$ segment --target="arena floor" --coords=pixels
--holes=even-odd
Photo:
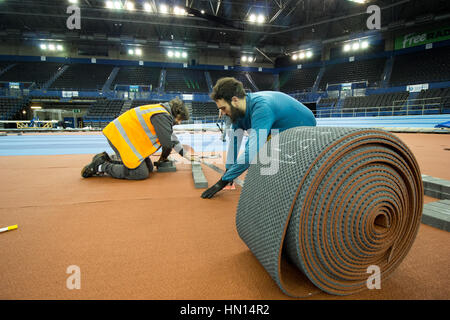
[[[19,229],[0,234],[0,299],[256,299],[292,299],[282,293],[236,233],[235,215],[241,189],[224,190],[210,200],[200,199],[203,190],[194,188],[190,165],[174,154],[170,155],[177,161],[177,172],[153,173],[146,181],[125,181],[104,177],[84,179],[80,177],[80,169],[91,160],[93,154],[106,150],[111,151],[101,133],[27,134],[20,136],[10,133],[5,137],[0,137],[0,227],[17,224]],[[449,253],[450,233],[421,223],[418,235],[407,257],[388,280],[383,282],[380,290],[368,290],[349,296],[336,296],[321,292],[307,299],[450,299]],[[416,156],[423,174],[450,180],[450,134],[416,134],[397,134],[410,148]],[[218,133],[205,133],[196,136],[193,146],[202,145],[204,160],[223,169],[225,150]],[[77,265],[81,272],[81,290],[69,290],[66,285],[68,266]],[[203,171],[210,185],[216,182],[222,175],[203,164]],[[189,133],[183,132],[179,134],[183,143]],[[425,203],[437,200],[426,196]]]

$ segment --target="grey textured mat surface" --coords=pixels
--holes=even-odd
[[[397,137],[383,130],[327,127],[306,127],[289,129],[272,138],[257,156],[271,154],[271,161],[258,161],[250,166],[240,197],[236,218],[236,223],[238,234],[285,294],[296,297],[307,297],[323,290],[331,294],[346,295],[366,289],[369,276],[368,267],[374,264],[380,268],[382,280],[387,279],[406,256],[414,241],[420,224],[423,206],[423,187],[419,167],[412,153]]]

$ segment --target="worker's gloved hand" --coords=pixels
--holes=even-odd
[[[230,183],[229,181],[225,181],[221,179],[218,182],[208,189],[202,193],[201,197],[205,199],[209,199],[215,195],[218,192],[223,189],[226,185]]]
[[[168,158],[172,150],[172,148],[169,148],[163,147],[161,155],[158,161],[154,162],[154,166],[159,167],[159,166],[161,163],[169,161]]]
[[[161,156],[158,161],[154,162],[154,166],[159,167],[163,162],[167,162],[169,161],[168,159]]]

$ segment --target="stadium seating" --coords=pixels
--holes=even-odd
[[[119,116],[124,102],[123,100],[116,100],[98,99],[89,109],[87,115],[86,113],[86,118],[91,118],[108,119],[112,120]]]
[[[328,65],[326,68],[319,85],[319,90],[325,90],[328,84],[335,84],[367,81],[369,86],[379,86],[386,61],[385,57],[375,59],[363,60],[344,63]]]
[[[340,98],[324,98],[320,99],[317,105],[317,107],[323,107],[332,108],[336,107],[337,103],[339,99]]]
[[[153,104],[157,104],[161,103],[160,101],[146,100],[133,100],[132,103],[131,108],[134,108],[140,106]]]
[[[214,116],[218,116],[218,110],[217,105],[213,102],[205,102],[207,103],[201,102],[192,102],[192,117],[203,117]]]
[[[434,89],[422,90],[417,97],[412,103],[413,104],[422,107],[435,109],[439,109],[441,113],[450,107],[450,87],[446,88],[438,88]]]
[[[401,55],[396,56],[394,62],[390,82],[391,86],[398,86],[433,82],[446,81],[450,80],[450,61],[448,57],[450,56],[450,47],[446,47],[438,48]]]
[[[254,91],[253,87],[247,78],[244,72],[231,70],[212,70],[210,71],[209,71],[211,78],[213,86],[214,86],[217,81],[221,78],[226,77],[233,77],[242,82],[245,90],[248,91]]]
[[[50,87],[51,89],[68,90],[84,90],[88,91],[97,90],[101,90],[107,79],[111,73],[114,67],[110,65],[90,64],[71,64],[67,70],[61,75],[56,80]]]
[[[10,65],[15,63],[16,62],[0,61],[0,73],[6,68]]]
[[[404,108],[410,92],[404,91],[401,92],[390,93],[380,94],[375,94],[367,96],[362,96],[346,97],[342,108],[343,112],[352,112],[352,113],[360,111],[364,113],[359,115],[394,115],[399,114],[404,111]]]
[[[131,85],[152,86],[152,91],[159,87],[159,81],[161,70],[161,68],[146,67],[140,66],[121,66],[119,71],[110,88],[114,89],[115,85]]]
[[[0,120],[10,120],[20,111],[25,108],[29,101],[27,98],[23,99],[22,98],[0,97]]]
[[[314,84],[319,73],[320,67],[315,67],[309,68],[298,69],[281,72],[279,75],[279,83],[280,91],[287,93],[302,92],[307,91],[311,91]]]
[[[44,83],[64,65],[60,63],[46,62],[20,62],[0,76],[0,81],[15,82],[32,82],[36,84],[38,88],[41,88]]]
[[[197,92],[208,92],[208,89],[205,76],[204,71],[200,70],[180,69],[176,69],[168,68],[166,71],[165,87],[165,91],[168,92],[192,93]]]
[[[273,74],[260,72],[249,72],[249,74],[252,79],[257,87],[260,91],[271,90],[275,90],[275,78]]]

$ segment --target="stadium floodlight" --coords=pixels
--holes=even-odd
[[[265,22],[265,18],[264,15],[260,14],[261,15],[258,15],[257,19],[257,23],[261,24]]]
[[[247,62],[247,58],[248,60],[247,56],[243,55],[245,56],[241,56],[241,61],[243,62]]]
[[[161,4],[159,8],[159,12],[163,14],[167,14],[169,11],[169,9],[167,5],[163,4]]]
[[[50,51],[55,51],[56,49],[55,45],[54,44],[50,44],[49,43],[48,48]]]
[[[303,52],[302,52],[299,54],[299,58],[302,59],[306,58],[305,57],[305,53]]]
[[[106,1],[106,8],[111,9],[115,8],[114,7],[114,5],[113,1]]]
[[[146,12],[150,12],[152,11],[152,7],[150,3],[146,2],[145,4],[144,2],[144,9]]]
[[[174,56],[174,52],[172,51],[168,51],[167,54],[168,57],[171,58]]]
[[[359,42],[355,42],[354,44],[353,42],[352,49],[355,51],[360,49],[360,45]]]
[[[128,53],[129,55],[133,55],[134,54],[134,50],[132,49],[128,49]]]
[[[142,49],[138,48],[135,49],[135,54],[139,56],[143,55],[142,54]]]
[[[78,0],[69,0],[69,3],[74,4],[78,4]]]
[[[361,44],[362,49],[367,49],[369,46],[369,42],[367,41],[363,41]]]
[[[176,15],[185,15],[186,13],[185,9],[183,8],[181,8],[177,6],[175,6],[173,10],[173,13]]]
[[[47,45],[45,44],[41,44],[40,47],[41,50],[47,50]]]
[[[343,47],[344,52],[349,52],[351,49],[351,45],[349,44],[344,45],[344,49]]]
[[[182,56],[183,58],[187,58],[188,54],[187,56],[187,52],[182,52]]]
[[[134,11],[135,9],[135,4],[133,3],[134,2],[128,1],[126,3],[126,9],[130,11]]]
[[[181,55],[179,51],[176,51],[175,54],[175,58],[180,58]]]
[[[121,9],[122,9],[122,5],[121,1],[114,1],[114,8],[118,10]]]
[[[298,59],[298,55],[297,54],[293,54],[295,55],[292,55],[292,60],[296,61]]]
[[[201,14],[205,14],[205,11],[203,10],[201,10]]]
[[[251,14],[249,17],[249,21],[253,23],[255,23],[257,20],[257,18],[255,14]]]
[[[56,47],[57,51],[63,51],[64,49],[62,45],[58,44]]]
[[[361,4],[363,4],[367,2],[367,0],[347,0],[349,1]]]
[[[311,51],[307,51],[306,53],[306,57],[309,58],[310,58],[314,55],[313,54]]]

